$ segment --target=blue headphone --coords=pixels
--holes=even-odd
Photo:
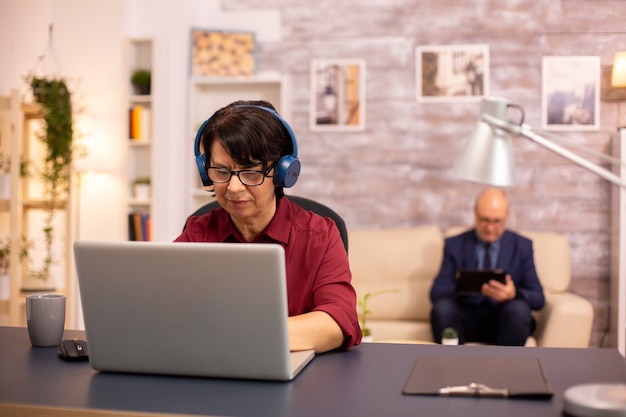
[[[297,143],[293,131],[289,125],[278,113],[271,109],[263,106],[242,104],[235,107],[248,107],[262,109],[268,112],[280,121],[290,136],[292,143],[292,154],[282,156],[276,166],[273,181],[275,185],[288,188],[292,187],[296,182],[300,173],[301,165],[297,155]],[[206,155],[200,151],[201,136],[205,127],[211,118],[211,117],[202,123],[195,137],[194,149],[194,153],[197,166],[204,187],[211,187],[213,183],[208,176],[206,165]]]

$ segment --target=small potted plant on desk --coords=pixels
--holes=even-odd
[[[451,327],[448,327],[443,330],[442,337],[442,345],[457,345],[459,344],[458,333],[455,329]]]

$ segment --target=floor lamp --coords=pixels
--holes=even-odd
[[[499,186],[509,186],[515,184],[515,177],[510,135],[521,136],[533,141],[593,172],[615,185],[626,188],[626,183],[620,177],[538,134],[534,132],[531,127],[523,123],[524,112],[521,107],[501,98],[487,97],[482,99],[480,119],[474,131],[467,142],[453,170],[454,176],[476,182]],[[619,416],[626,408],[626,384],[615,383],[574,385],[564,392],[564,412],[574,416]],[[509,121],[511,109],[519,116],[517,121]],[[626,53],[624,53],[625,73],[623,82],[626,86]],[[604,155],[608,159],[620,163],[622,162]]]

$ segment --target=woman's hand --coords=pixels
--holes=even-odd
[[[315,311],[301,315],[289,317],[288,321],[290,350],[295,351],[314,349],[316,353],[320,353],[332,350],[339,347],[343,344],[344,338],[341,328],[329,314],[321,311]]]

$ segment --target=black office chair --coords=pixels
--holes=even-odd
[[[285,197],[297,204],[306,210],[316,213],[323,217],[331,218],[335,223],[338,229],[347,254],[348,252],[348,237],[347,228],[344,221],[340,215],[330,208],[318,202],[302,197],[289,195]],[[217,201],[213,201],[199,208],[188,217],[203,215],[221,206]],[[188,218],[183,229],[185,230]]]

